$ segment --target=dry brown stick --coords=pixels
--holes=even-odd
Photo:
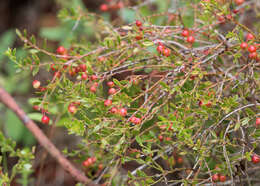
[[[19,107],[15,101],[10,95],[10,94],[5,91],[1,86],[0,88],[0,101],[15,113],[23,123],[31,132],[35,137],[37,140],[50,154],[52,156],[56,159],[63,168],[71,174],[73,178],[78,181],[86,184],[89,186],[97,186],[97,184],[95,184],[89,179],[79,170],[74,167],[62,154],[53,144],[39,128],[31,119],[29,119],[25,112]]]

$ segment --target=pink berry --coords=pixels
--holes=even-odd
[[[66,53],[66,49],[62,46],[59,46],[56,51],[58,54],[63,55]]]
[[[164,47],[163,45],[159,45],[157,46],[157,50],[159,53],[163,53]]]
[[[105,99],[104,106],[106,106],[107,107],[112,105],[112,101],[108,99],[106,101]]]
[[[116,93],[116,89],[115,88],[111,88],[108,90],[108,94],[111,95],[115,94]]]
[[[252,59],[257,59],[257,53],[255,52],[253,52],[249,54],[249,58]]]
[[[260,125],[260,118],[256,118],[256,124],[255,122],[256,127],[259,127]]]
[[[83,80],[87,80],[88,77],[86,73],[83,73],[81,76],[82,81]]]
[[[189,33],[190,32],[186,29],[184,29],[181,34],[182,34],[183,37],[188,37]]]
[[[108,83],[107,81],[107,85],[110,87],[113,87],[114,86],[114,82],[110,81]]]
[[[34,89],[38,89],[40,87],[41,83],[40,81],[36,80],[35,79],[32,83]]]
[[[256,47],[252,45],[251,44],[248,48],[248,51],[251,53],[256,52]]]
[[[190,43],[194,43],[195,39],[193,36],[188,36],[187,38],[187,42]]]
[[[108,9],[109,9],[107,4],[101,4],[100,9],[100,10],[104,12],[108,11]]]
[[[171,50],[167,48],[166,47],[163,51],[163,55],[167,57],[169,57],[171,53]]]
[[[74,105],[76,104],[69,104],[68,109],[68,110],[71,114],[75,114],[77,110],[76,106]]]
[[[246,40],[249,41],[249,40],[253,40],[254,38],[253,34],[249,33],[246,35]]]
[[[118,111],[119,110],[115,107],[112,107],[110,110],[111,113],[116,114]]]
[[[80,64],[79,67],[81,71],[81,72],[85,72],[87,67],[86,68],[86,64]]]
[[[245,42],[242,42],[240,46],[241,49],[246,49],[248,46],[249,45]]]
[[[219,175],[218,174],[214,174],[213,176],[212,174],[212,181],[214,182],[218,182],[219,180]]]
[[[121,108],[119,111],[119,114],[123,117],[125,117],[127,114],[127,110],[125,108]]]
[[[97,86],[93,85],[90,87],[90,91],[94,93],[96,92],[96,87]]]
[[[244,3],[244,0],[235,0],[235,3],[238,5],[240,5]]]
[[[92,81],[94,81],[98,79],[99,78],[95,75],[92,75],[91,78]]]

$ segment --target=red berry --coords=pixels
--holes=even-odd
[[[75,68],[76,73],[80,72],[81,70],[82,69],[78,66],[76,67]]]
[[[220,175],[219,178],[220,182],[225,182],[226,180],[226,176],[224,175]]]
[[[82,166],[88,167],[90,165],[88,159],[86,160],[82,163],[84,165]]]
[[[182,34],[183,37],[188,37],[189,33],[189,31],[185,29],[184,29],[181,34]]]
[[[245,42],[242,42],[240,46],[241,49],[246,49],[248,46],[249,45]]]
[[[194,43],[195,39],[193,36],[188,36],[187,38],[187,42],[190,43]]]
[[[80,64],[79,67],[82,72],[85,72],[87,67],[86,68],[86,64]]]
[[[253,52],[249,54],[249,58],[252,59],[257,59],[257,53],[255,52]]]
[[[77,71],[76,73],[76,68],[74,67],[70,69],[69,70],[69,71],[70,76],[74,77],[72,76],[76,75]]]
[[[98,87],[98,82],[94,82],[94,84],[93,85],[97,87]]]
[[[34,110],[39,111],[40,109],[40,107],[36,105],[34,105],[33,108]]]
[[[251,53],[256,52],[256,47],[252,45],[251,44],[248,48],[248,51]]]
[[[134,116],[132,117],[131,117],[130,121],[135,124],[137,125],[141,123],[141,119]]]
[[[56,70],[55,64],[51,64],[51,68],[53,71],[57,71]]]
[[[240,5],[244,3],[244,0],[235,0],[235,3],[238,5]]]
[[[106,4],[101,4],[100,9],[100,10],[104,12],[108,11],[108,5]]]
[[[98,57],[98,61],[102,62],[103,60],[104,62],[105,58],[104,56],[100,56],[102,57]]]
[[[108,106],[107,107],[111,105],[112,105],[112,101],[108,99],[104,101],[104,106]]]
[[[111,113],[116,114],[118,111],[119,110],[115,107],[112,107],[110,110]]]
[[[256,118],[256,124],[255,122],[256,127],[260,126],[260,118]]]
[[[97,157],[93,157],[91,158],[93,163],[95,163],[97,159],[95,158]]]
[[[260,161],[260,157],[258,155],[254,154],[251,158],[251,161],[255,164],[259,163]]]
[[[47,88],[45,87],[40,87],[40,91],[43,92],[47,90]]]
[[[233,12],[235,14],[239,13],[240,9],[234,9]]]
[[[59,46],[56,51],[58,54],[63,55],[66,53],[66,49],[62,46]]]
[[[141,27],[142,26],[142,22],[140,20],[136,20],[136,26]]]
[[[99,78],[95,75],[92,75],[91,78],[92,81],[94,81],[98,79]]]
[[[35,79],[32,83],[33,88],[38,89],[40,87],[41,83],[40,81],[36,80]]]
[[[212,102],[209,101],[207,104],[204,104],[208,107],[211,107],[212,106]]]
[[[99,170],[102,170],[103,168],[103,164],[99,164],[98,167]]]
[[[213,176],[212,174],[212,181],[214,182],[218,182],[219,180],[219,175],[218,174],[214,174]]]
[[[144,37],[142,35],[138,35],[134,38],[137,40],[140,40]]]
[[[108,83],[107,81],[107,85],[110,87],[113,87],[114,86],[114,82],[110,81]]]
[[[246,40],[249,41],[249,40],[253,40],[254,38],[253,34],[249,33],[246,35]]]
[[[81,76],[82,81],[83,80],[87,80],[88,77],[86,73],[83,73]]]
[[[72,114],[76,113],[77,109],[75,105],[73,104],[69,104],[68,109],[68,111]]]
[[[119,111],[119,114],[123,117],[125,117],[127,114],[127,110],[125,108],[121,108]]]
[[[124,7],[123,1],[122,3],[121,1],[117,3],[117,8],[120,9]]]
[[[163,53],[164,47],[163,45],[159,45],[157,46],[157,50],[159,53]]]
[[[158,139],[161,141],[163,141],[163,136],[161,134],[159,137],[158,135]]]
[[[229,15],[226,15],[226,18],[230,20],[232,19],[232,15],[231,14],[227,14]]]
[[[220,16],[219,15],[218,20],[220,23],[224,23],[225,21],[225,17],[224,16]]]
[[[200,100],[198,104],[200,106],[204,105],[203,104],[203,101]]]
[[[111,95],[115,94],[116,93],[116,89],[115,88],[111,88],[108,90],[108,94]]]
[[[171,50],[167,48],[166,47],[163,51],[163,55],[167,57],[169,57],[171,53]]]
[[[183,162],[183,158],[182,157],[178,157],[177,159],[177,163],[180,164],[184,163]]]
[[[67,69],[68,65],[66,64],[64,64],[63,67],[63,69]]]
[[[41,120],[43,124],[47,124],[48,125],[49,124],[49,120],[50,120],[48,116],[44,115],[43,115],[41,119]]]
[[[61,74],[60,71],[56,71],[55,73],[54,71],[54,79],[59,78],[60,78]]]
[[[94,93],[96,92],[96,87],[97,86],[93,85],[90,87],[90,91]]]

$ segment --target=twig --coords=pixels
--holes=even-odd
[[[146,163],[148,164],[144,164],[133,171],[132,170],[131,175],[135,176],[136,175],[138,170],[140,170],[138,171],[142,170],[147,167],[150,163]],[[168,153],[172,151],[173,147],[170,147],[166,149],[165,152],[166,153]],[[158,155],[153,158],[153,162],[154,161],[160,158],[161,156],[161,154]]]
[[[23,123],[31,132],[35,137],[40,144],[56,159],[63,168],[71,174],[73,178],[78,181],[86,184],[89,186],[97,186],[89,179],[79,170],[74,167],[63,155],[53,144],[39,128],[31,119],[29,119],[25,112],[19,107],[15,101],[10,95],[10,94],[5,91],[1,86],[0,89],[0,102],[1,102],[7,107],[13,111]]]
[[[233,174],[229,158],[228,157],[227,151],[226,150],[225,139],[229,129],[232,123],[232,120],[227,127],[223,138],[224,143],[223,146],[223,153],[228,167],[230,172],[231,181],[231,185],[233,186],[234,184]]]

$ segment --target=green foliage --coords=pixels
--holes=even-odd
[[[243,38],[241,32],[247,33],[249,29],[236,22],[239,18],[231,12],[230,3],[213,0],[209,1],[180,1],[177,6],[175,1],[153,1],[144,5],[140,4],[133,8],[125,7],[120,10],[118,19],[128,25],[117,27],[108,22],[104,17],[93,14],[80,7],[62,9],[59,15],[62,24],[54,28],[42,28],[41,36],[51,40],[63,42],[66,48],[65,52],[57,53],[37,45],[34,37],[30,37],[25,33],[17,33],[25,43],[25,48],[28,52],[26,58],[18,59],[15,49],[8,49],[6,55],[21,68],[26,69],[33,66],[32,75],[36,75],[40,70],[49,74],[49,79],[34,93],[39,97],[29,100],[30,104],[38,107],[42,114],[50,115],[58,119],[51,121],[54,125],[67,128],[68,134],[81,136],[81,143],[74,149],[67,149],[63,152],[79,161],[83,161],[90,157],[97,158],[95,164],[85,167],[87,176],[94,179],[101,175],[109,185],[131,184],[140,185],[150,185],[164,182],[190,185],[210,183],[209,177],[214,173],[223,174],[232,179],[240,161],[249,161],[253,153],[257,151],[259,131],[254,121],[258,117],[260,89],[258,60],[250,57],[248,51],[243,51],[239,46]],[[235,24],[235,28],[221,35],[221,21],[216,20],[216,16],[223,16],[227,24]],[[138,165],[128,174],[119,171],[127,162],[134,162]],[[195,43],[189,42],[182,34],[183,28],[188,28],[189,34],[195,37]],[[40,122],[41,114],[31,113],[30,118]],[[140,16],[143,25],[140,29],[133,21]],[[106,165],[105,173],[100,175],[99,164]],[[86,33],[96,35],[91,42],[86,38]],[[256,46],[259,36],[248,43]],[[111,93],[111,85],[107,84],[110,80],[116,93]],[[166,49],[171,52],[167,56]],[[231,13],[234,18],[228,18]],[[90,25],[95,25],[86,31]],[[81,77],[87,74],[87,79]],[[162,53],[158,46],[162,46]],[[12,136],[19,136],[13,132]],[[124,180],[125,175],[128,179]]]
[[[32,161],[34,158],[34,156],[31,150],[27,148],[22,149],[24,150],[16,149],[18,150],[15,149],[16,143],[11,140],[7,138],[5,138],[3,134],[0,131],[0,142],[1,152],[2,156],[0,156],[0,173],[1,171],[0,178],[0,184],[2,185],[6,184],[10,185],[11,182],[15,177],[18,173],[19,174],[23,176],[18,181],[24,186],[29,185],[30,181],[29,177],[32,172]],[[11,157],[19,157],[18,161],[12,168],[11,174],[8,174],[6,158],[7,154]]]

